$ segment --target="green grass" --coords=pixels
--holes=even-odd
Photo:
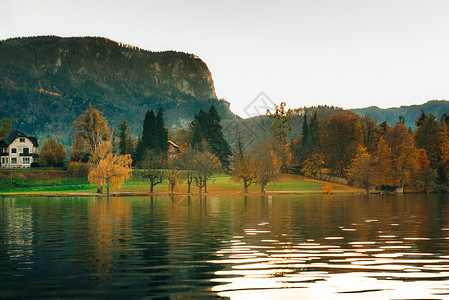
[[[0,193],[17,192],[41,192],[68,191],[66,192],[75,191],[84,191],[95,192],[96,188],[90,185],[89,181],[85,178],[62,178],[40,179],[31,179],[13,178],[12,180],[3,178],[0,178]]]
[[[90,184],[87,178],[68,178],[70,177],[38,179],[34,178],[30,179],[24,179],[20,176],[14,176],[12,178],[5,176],[0,177],[0,193],[23,192],[63,192],[67,193],[86,192],[91,193],[96,192],[96,186]],[[296,175],[285,175],[275,182],[269,183],[266,188],[267,191],[289,191],[320,192],[324,182],[311,181],[307,181]],[[207,182],[208,192],[243,192],[243,184],[240,182],[234,182],[229,175],[223,174],[216,174]],[[150,186],[148,179],[144,178],[141,170],[135,169],[131,178],[124,183],[120,189],[115,189],[112,191],[131,192],[149,192]],[[155,186],[154,192],[169,192],[170,188],[167,180],[163,180],[163,182]],[[187,192],[187,185],[185,179],[181,179],[179,183],[175,188],[175,192],[182,193]],[[249,192],[260,192],[260,187],[257,183],[253,183],[249,188]],[[336,185],[332,185],[333,189],[345,192],[353,192],[353,190]],[[199,192],[194,182],[191,187],[191,192]],[[17,173],[26,173],[26,171],[21,170]],[[32,169],[27,172],[37,172]]]

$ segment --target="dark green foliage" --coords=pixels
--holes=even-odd
[[[156,132],[157,136],[156,137],[157,143],[156,148],[161,151],[159,152],[164,156],[166,156],[168,151],[168,130],[165,126],[162,109],[160,108],[157,115],[156,120]]]
[[[221,119],[216,108],[213,104],[208,112],[201,111],[196,114],[194,119],[191,124],[192,136],[191,147],[196,150],[201,151],[208,151],[218,157],[222,166],[226,170],[228,170],[230,163],[230,158],[232,154],[231,149],[224,137],[222,130]]]
[[[159,155],[165,158],[167,157],[168,145],[168,131],[166,127],[164,122],[162,109],[160,108],[156,117],[153,110],[147,112],[143,123],[142,138],[138,142],[136,150],[135,159],[135,163],[142,162],[143,157],[146,152],[150,150]]]
[[[132,154],[133,151],[132,146],[132,142],[130,142],[129,127],[125,119],[123,122],[119,124],[119,142],[118,146],[120,155],[128,154]]]
[[[3,40],[0,48],[0,119],[7,116],[14,120],[16,128],[35,136],[41,141],[56,136],[66,146],[72,145],[72,122],[91,104],[104,113],[111,127],[115,127],[126,118],[128,123],[130,134],[136,136],[141,132],[141,121],[146,110],[162,108],[165,114],[166,125],[170,128],[179,128],[189,122],[197,111],[209,108],[211,104],[215,104],[221,115],[228,119],[236,118],[230,111],[228,102],[217,99],[208,68],[203,61],[191,54],[170,51],[164,52],[152,52],[119,44],[105,38],[80,38],[35,37]]]
[[[314,112],[309,124],[307,120],[307,115],[305,114],[303,118],[302,133],[300,138],[299,143],[293,141],[291,146],[294,156],[297,158],[300,165],[312,154],[319,153],[321,148],[319,123],[316,112]]]

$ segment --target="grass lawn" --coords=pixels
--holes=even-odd
[[[86,178],[74,178],[68,177],[66,171],[53,171],[31,170],[23,170],[3,171],[0,174],[0,193],[39,193],[43,192],[50,193],[96,193],[96,186],[91,185]],[[288,174],[281,177],[278,181],[267,184],[267,191],[304,192],[310,192],[319,193],[325,183],[323,182],[310,179],[297,175]],[[234,193],[243,192],[242,183],[237,183],[231,180],[230,176],[225,174],[216,174],[213,178],[209,180],[207,186],[208,192],[226,193],[227,192]],[[149,192],[150,188],[149,181],[142,177],[142,171],[137,169],[133,171],[133,176],[123,184],[121,188],[111,190],[114,192]],[[356,192],[360,190],[347,186],[335,184],[330,184],[335,191],[342,192]],[[169,192],[170,188],[166,179],[163,182],[155,186],[154,191],[161,193]],[[187,193],[187,185],[185,180],[181,179],[179,183],[175,188],[175,193]],[[249,188],[249,192],[259,192],[261,187],[254,182]],[[198,189],[193,182],[190,192],[197,193]]]

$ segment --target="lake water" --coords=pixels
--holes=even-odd
[[[309,196],[287,195],[268,196],[200,196],[101,198],[0,198],[0,298],[48,298],[187,299],[228,297],[233,299],[449,299],[449,197],[445,195],[363,196],[359,195]]]

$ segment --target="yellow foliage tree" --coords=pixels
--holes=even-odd
[[[319,153],[316,153],[309,155],[307,159],[304,162],[301,171],[304,175],[305,176],[314,178],[317,174],[321,174],[321,170],[323,169],[325,163],[324,160],[323,155]]]
[[[111,153],[109,153],[105,158],[101,159],[96,167],[89,172],[88,179],[92,184],[96,184],[98,186],[98,190],[101,194],[103,186],[106,186],[107,190],[107,194],[109,195],[109,189],[114,187],[120,188],[123,183],[126,179],[130,178],[132,171],[131,167],[132,161],[130,154],[117,156]]]

